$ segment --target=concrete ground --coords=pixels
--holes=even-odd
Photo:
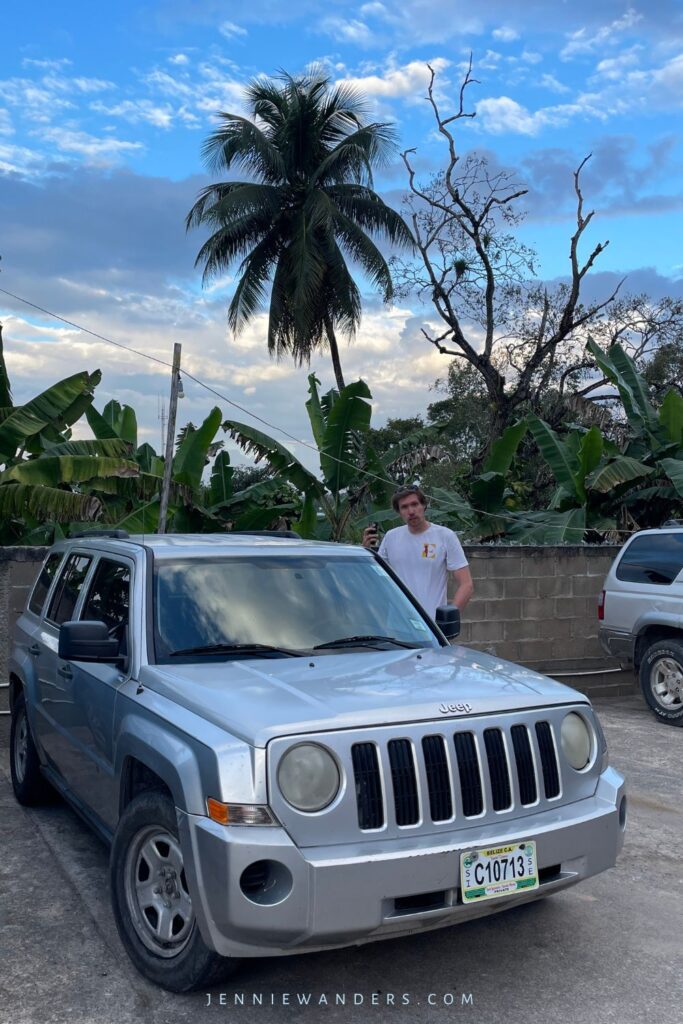
[[[627,776],[631,808],[626,844],[616,869],[555,897],[472,924],[414,937],[324,954],[243,962],[239,974],[209,992],[177,997],[146,983],[131,966],[119,943],[109,905],[106,849],[63,803],[27,811],[14,801],[9,780],[6,718],[0,722],[0,1023],[5,1024],[148,1024],[202,1024],[231,1019],[250,1022],[337,1020],[346,1024],[386,1019],[416,1022],[460,1020],[473,1024],[642,1024],[677,1024],[683,1012],[683,974],[681,952],[683,937],[683,730],[659,725],[636,696],[597,705],[608,738],[613,764]]]

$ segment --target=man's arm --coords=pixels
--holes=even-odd
[[[473,595],[474,589],[471,574],[469,567],[463,567],[463,568],[451,571],[451,575],[455,586],[455,593],[452,602],[458,609],[463,610]]]

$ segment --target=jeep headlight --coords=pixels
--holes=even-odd
[[[340,773],[336,762],[332,755],[320,745],[311,743],[303,743],[291,748],[281,759],[278,767],[277,778],[279,788],[286,801],[297,810],[312,813],[322,810],[334,800],[340,788]]]
[[[583,718],[575,712],[570,712],[565,717],[561,726],[561,744],[564,755],[569,763],[575,770],[579,771],[586,767],[590,760],[592,741],[592,734]]]

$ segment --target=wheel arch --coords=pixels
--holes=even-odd
[[[636,671],[638,670],[647,650],[655,643],[666,640],[677,640],[683,643],[683,628],[671,625],[659,624],[652,624],[645,627],[638,635],[634,648],[634,664]]]

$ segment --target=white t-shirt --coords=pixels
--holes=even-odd
[[[428,614],[434,618],[436,608],[447,602],[448,572],[466,567],[468,563],[461,544],[456,534],[446,527],[431,523],[427,530],[416,534],[411,532],[407,525],[392,529],[384,536],[379,549],[379,555],[384,558]]]

